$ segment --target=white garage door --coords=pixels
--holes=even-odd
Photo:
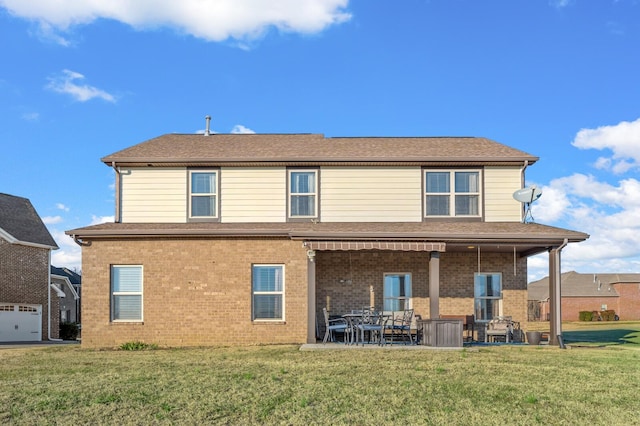
[[[42,340],[42,305],[13,304],[11,303],[0,303],[0,342],[37,341]]]

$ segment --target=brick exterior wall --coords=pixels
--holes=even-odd
[[[620,318],[620,320],[640,320],[640,283],[620,283],[618,284],[614,284],[613,286],[619,295],[616,311]]]
[[[604,304],[608,310],[614,310],[621,320],[627,320],[631,321],[640,320],[640,283],[616,283],[611,286],[617,291],[619,296],[603,297],[563,297],[561,303],[562,317],[562,321],[579,321],[579,311],[600,311]],[[549,306],[549,301],[540,302],[540,319],[543,321],[548,320]]]
[[[273,344],[282,343],[305,343],[307,339],[307,256],[301,242],[281,239],[204,239],[198,240],[161,239],[148,241],[135,240],[123,241],[93,241],[91,246],[83,247],[82,265],[83,279],[82,346],[87,347],[114,347],[129,341],[141,341],[170,347],[185,346]],[[143,265],[143,303],[144,321],[140,323],[112,322],[110,318],[110,265]],[[284,298],[285,322],[266,322],[252,321],[252,264],[283,264],[285,268]]]
[[[42,339],[59,338],[59,297],[52,291],[51,300],[51,310],[55,313],[51,319],[51,336],[47,336],[49,314],[48,307],[49,253],[49,249],[40,248],[16,244],[11,244],[0,237],[0,302],[32,304],[42,305]]]
[[[305,343],[307,339],[307,263],[306,250],[299,241],[280,239],[161,239],[150,241],[133,240],[119,241],[93,241],[92,245],[83,248],[83,329],[82,346],[87,347],[112,347],[135,340],[167,346],[245,345],[285,343]],[[342,313],[367,305],[382,306],[383,272],[407,272],[412,274],[414,310],[425,318],[429,317],[428,281],[429,277],[429,252],[354,251],[316,251],[316,303],[317,319],[322,320],[322,308],[327,306],[332,313]],[[472,254],[442,253],[440,260],[440,314],[473,314],[473,275],[478,266],[476,252]],[[273,323],[251,322],[251,264],[285,264],[285,321]],[[120,323],[110,321],[110,264],[143,265],[143,297],[144,321],[140,323]],[[482,254],[482,270],[488,272],[501,272],[503,276],[504,314],[524,323],[527,314],[526,285],[526,259],[518,259],[516,273],[514,277],[513,254]]]

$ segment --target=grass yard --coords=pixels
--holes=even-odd
[[[563,332],[563,341],[567,344],[577,346],[608,346],[628,343],[640,345],[640,322],[634,321],[603,321],[599,322],[566,322],[562,324]],[[539,331],[549,331],[549,322],[540,322],[538,323],[530,323],[529,329]]]
[[[299,351],[297,346],[276,346],[237,348],[162,349],[142,351],[95,351],[73,346],[0,350],[0,424],[281,424],[292,425],[341,424],[528,425],[535,424],[572,425],[581,424],[640,425],[640,351],[637,344],[626,343],[613,346],[566,349],[542,346],[494,346],[465,349],[461,351],[357,350]]]

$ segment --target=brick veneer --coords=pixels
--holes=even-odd
[[[59,315],[54,314],[51,319],[51,336],[47,335],[49,325],[47,319],[49,315],[48,305],[49,249],[40,248],[16,244],[11,244],[0,237],[0,302],[32,304],[42,305],[42,340],[59,337]],[[51,295],[51,310],[56,314],[59,310],[59,300],[56,294]]]
[[[240,345],[283,343],[305,343],[307,339],[307,261],[306,250],[299,241],[284,239],[159,239],[153,240],[93,241],[91,246],[83,247],[83,347],[113,347],[125,342],[137,340],[167,346]],[[410,272],[413,277],[413,307],[425,318],[429,318],[428,276],[429,258],[428,252],[372,251],[317,251],[316,256],[316,309],[320,320],[323,307],[328,306],[332,312],[341,313],[373,302],[377,306],[382,306],[382,277],[384,272]],[[473,275],[478,266],[476,252],[472,254],[442,253],[440,261],[441,297],[440,313],[445,314],[471,314],[473,310]],[[251,267],[253,263],[285,264],[285,321],[274,323],[251,322]],[[110,268],[111,264],[142,264],[144,269],[144,321],[140,323],[119,323],[110,321]],[[482,254],[481,267],[488,272],[503,272],[504,313],[519,321],[526,321],[526,259],[518,259],[515,274],[512,254]]]
[[[301,242],[282,239],[205,239],[199,240],[159,239],[147,241],[136,240],[120,241],[93,241],[91,246],[83,247],[83,326],[82,345],[88,347],[111,347],[134,340],[166,346],[239,345],[283,343],[305,343],[307,338],[307,256]],[[285,322],[251,322],[252,289],[251,281],[251,264],[285,264]],[[120,323],[110,321],[110,268],[112,264],[143,264],[143,299],[144,323]]]
[[[618,302],[616,310],[621,320],[640,320],[640,283],[617,283],[612,285],[619,294]]]

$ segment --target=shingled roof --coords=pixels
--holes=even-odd
[[[571,271],[561,274],[561,289],[562,297],[618,297],[619,295],[612,284],[627,284],[631,283],[636,284],[640,283],[640,274],[634,273],[621,274],[611,273],[593,274],[595,273],[580,273]],[[546,300],[549,296],[549,280],[546,276],[545,278],[528,284],[528,300]]]
[[[0,193],[0,237],[3,237],[11,243],[34,244],[55,249],[59,248],[29,200],[21,197]]]
[[[109,165],[148,165],[161,164],[166,166],[175,165],[226,165],[254,163],[277,165],[285,164],[380,163],[396,163],[421,165],[450,164],[466,165],[509,164],[532,164],[539,159],[527,153],[485,138],[471,137],[379,137],[327,138],[320,134],[215,134],[207,136],[200,134],[166,134],[104,157],[102,161]]]
[[[490,250],[512,252],[515,246],[518,252],[528,255],[544,251],[550,246],[561,244],[565,239],[570,242],[578,242],[586,240],[590,235],[579,232],[533,223],[507,222],[331,222],[236,223],[197,222],[193,223],[105,223],[67,231],[66,234],[82,239],[125,238],[152,238],[181,237],[186,238],[215,237],[280,237],[305,240],[339,240],[412,241],[445,242],[448,252],[455,248],[467,250],[469,244],[491,245]]]
[[[65,267],[59,267],[51,266],[51,274],[66,277],[68,278],[71,284],[75,284],[80,285],[81,283],[81,275]]]

